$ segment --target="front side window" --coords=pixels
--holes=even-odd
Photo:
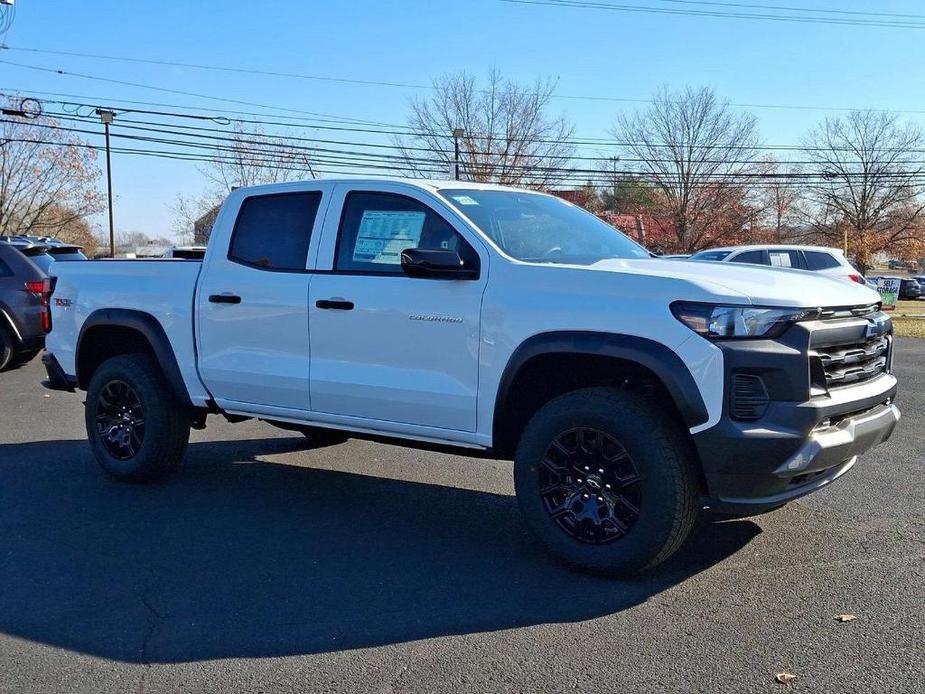
[[[234,229],[228,256],[230,260],[261,269],[290,271],[305,270],[310,239],[321,198],[321,192],[303,192],[249,197],[243,201]]]
[[[342,271],[401,274],[401,251],[412,248],[452,250],[457,252],[464,261],[470,261],[475,253],[469,244],[437,213],[417,200],[399,194],[369,192],[350,192],[345,200],[340,227],[335,269]]]
[[[507,254],[519,261],[589,265],[608,259],[621,258],[651,258],[647,250],[592,214],[553,196],[519,191],[464,189],[444,189],[439,193]]]

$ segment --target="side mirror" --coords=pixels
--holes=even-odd
[[[407,276],[416,278],[439,279],[454,279],[461,280],[479,278],[479,268],[468,265],[462,260],[457,251],[441,249],[432,249],[410,248],[402,251],[401,256],[401,267]]]

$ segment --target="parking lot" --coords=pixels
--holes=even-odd
[[[558,565],[525,535],[512,494],[509,464],[358,442],[313,450],[302,437],[254,421],[231,426],[215,418],[193,437],[182,473],[157,486],[115,484],[100,474],[85,443],[80,397],[41,389],[39,361],[0,377],[0,691],[126,692],[131,691],[479,692],[766,691],[871,692],[925,691],[925,373],[925,341],[900,339],[896,358],[904,417],[892,441],[864,457],[849,475],[820,492],[764,517],[701,526],[685,549],[655,575],[631,582],[585,576]],[[797,675],[789,686],[774,683],[781,671]],[[858,617],[848,623],[834,619],[845,613]]]

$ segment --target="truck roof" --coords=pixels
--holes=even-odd
[[[433,192],[442,189],[472,189],[499,190],[542,193],[542,191],[532,191],[524,188],[487,183],[463,181],[448,179],[431,179],[396,177],[327,176],[322,178],[280,183],[266,184],[239,188],[234,191],[246,194],[283,190],[298,189],[306,185],[321,183],[345,183],[369,185],[380,185],[384,183],[398,183]]]

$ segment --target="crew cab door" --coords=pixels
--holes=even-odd
[[[332,213],[325,224],[318,265],[310,287],[309,310],[311,353],[311,399],[314,416],[336,415],[334,421],[378,428],[375,421],[470,432],[476,431],[480,310],[488,269],[488,256],[482,243],[439,199],[413,187],[384,183],[371,190],[338,183],[332,197],[331,210],[342,210],[340,216]],[[406,277],[400,265],[400,252],[409,247],[456,250],[480,270],[477,279],[428,279]]]
[[[232,194],[217,220],[201,274],[197,295],[199,367],[201,378],[219,405],[225,409],[270,412],[281,410],[309,411],[309,320],[307,308],[310,260],[316,225],[320,230],[326,201],[325,187],[292,190],[284,186],[281,193],[258,195]]]

